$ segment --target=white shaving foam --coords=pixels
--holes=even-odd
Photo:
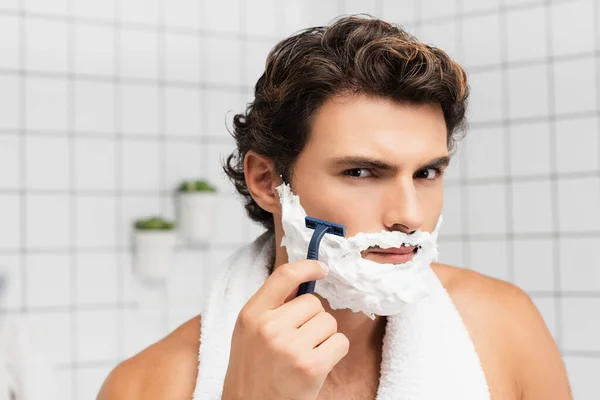
[[[321,241],[318,258],[329,267],[329,275],[324,279],[317,281],[315,292],[327,300],[333,309],[350,309],[356,312],[363,312],[372,319],[376,315],[393,315],[399,312],[403,304],[415,302],[427,295],[428,290],[423,281],[423,273],[438,256],[437,245],[438,230],[442,220],[441,215],[432,233],[417,231],[411,234],[396,231],[392,232],[386,231],[370,233],[360,233],[348,239],[331,234],[326,234]],[[305,226],[306,213],[300,203],[298,195],[293,194],[288,184],[282,184],[277,188],[282,206],[282,223],[285,235],[281,244],[287,251],[289,262],[293,262],[306,259],[308,246],[314,230]],[[371,247],[396,248],[406,244],[420,247],[410,261],[403,264],[382,264],[363,258],[361,252]]]

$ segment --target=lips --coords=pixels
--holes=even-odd
[[[384,248],[374,247],[369,249],[363,253],[363,257],[381,263],[402,264],[411,260],[418,250],[420,246],[402,246],[395,248]]]

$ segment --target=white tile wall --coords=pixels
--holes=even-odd
[[[1,0],[0,5],[0,195],[0,269],[12,271],[12,288],[0,308],[25,309],[39,343],[57,366],[60,399],[91,399],[116,361],[131,356],[199,312],[202,299],[232,248],[261,233],[263,228],[249,222],[219,163],[235,146],[226,129],[232,118],[252,96],[252,87],[263,70],[266,54],[282,35],[310,26],[326,24],[341,13],[370,12],[404,25],[463,62],[468,69],[472,93],[469,114],[472,129],[447,174],[445,217],[440,243],[441,261],[512,281],[529,292],[563,351],[576,399],[594,399],[600,396],[596,371],[600,370],[598,320],[588,316],[600,314],[600,277],[595,249],[600,218],[600,184],[598,180],[597,65],[593,51],[600,9],[592,0],[544,2],[540,0],[456,0],[293,1],[282,3],[270,0],[250,4],[241,0],[212,0],[32,1]],[[206,177],[219,187],[218,229],[206,249],[180,249],[175,256],[172,279],[166,287],[143,285],[131,272],[131,222],[138,217],[159,214],[173,216],[173,196],[162,192],[174,188],[182,179]]]

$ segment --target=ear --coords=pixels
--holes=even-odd
[[[273,214],[280,214],[281,210],[279,198],[276,188],[281,182],[280,176],[276,173],[273,162],[268,158],[250,150],[245,156],[244,161],[244,172],[246,184],[250,194],[256,203],[263,209]]]

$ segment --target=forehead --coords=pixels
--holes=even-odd
[[[447,154],[447,132],[443,112],[438,104],[403,104],[386,99],[359,95],[352,96],[340,96],[329,99],[319,110],[314,118],[310,137],[305,150],[339,157],[348,153],[357,153],[377,157],[386,157],[406,159],[442,155]]]

